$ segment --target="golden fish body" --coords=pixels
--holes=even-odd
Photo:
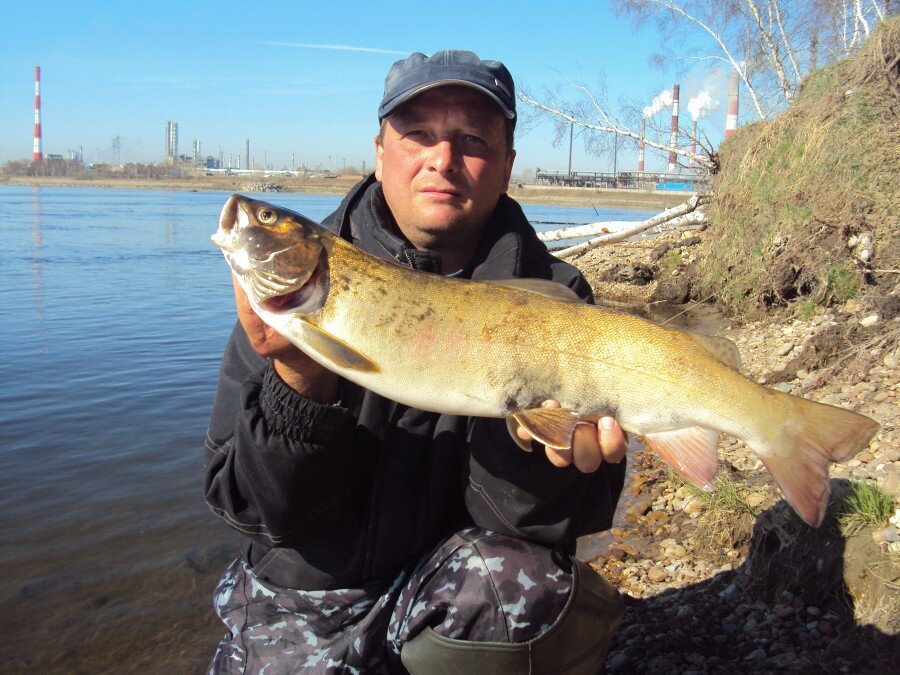
[[[862,415],[765,388],[738,373],[736,348],[722,338],[709,338],[666,328],[633,316],[580,303],[569,290],[552,283],[533,281],[487,282],[452,279],[412,270],[375,258],[295,213],[235,195],[225,205],[214,240],[222,249],[260,317],[319,363],[361,386],[406,405],[447,414],[506,418],[511,427],[520,423],[540,441],[557,448],[569,447],[576,422],[612,414],[627,431],[644,436],[649,446],[690,481],[709,490],[717,469],[716,442],[720,431],[738,437],[759,455],[792,505],[809,524],[821,523],[829,495],[828,462],[845,460],[866,447],[879,425]],[[561,409],[540,408],[542,401],[558,399]]]

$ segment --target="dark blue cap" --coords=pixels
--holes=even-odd
[[[385,80],[384,95],[378,110],[378,119],[382,120],[393,112],[401,105],[415,96],[435,87],[453,85],[471,87],[485,94],[496,103],[507,118],[516,120],[515,91],[513,79],[507,68],[499,61],[480,60],[474,52],[458,50],[437,51],[431,58],[418,52],[393,64]]]

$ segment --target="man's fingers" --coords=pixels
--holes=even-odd
[[[620,463],[625,456],[628,442],[627,437],[621,427],[615,419],[611,417],[604,417],[600,419],[598,424],[600,445],[602,452],[602,459],[607,462],[614,463]]]
[[[558,449],[547,447],[545,449],[548,459],[554,466],[562,468],[568,466],[572,463],[573,453],[571,449]]]
[[[593,424],[587,423],[578,423],[574,432],[572,444],[572,457],[575,465],[581,472],[589,473],[597,470],[604,459],[604,453],[598,443],[597,427]]]

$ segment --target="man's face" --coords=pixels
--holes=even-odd
[[[505,119],[500,110],[483,95],[469,88],[445,86],[425,92],[406,103],[388,117],[382,137],[376,139],[376,177],[382,184],[386,200],[402,232],[418,248],[437,250],[450,246],[475,246],[500,196],[507,191],[515,153],[507,144]]]

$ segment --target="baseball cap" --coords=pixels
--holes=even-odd
[[[430,57],[418,52],[411,54],[408,58],[395,62],[385,78],[384,95],[378,109],[378,119],[382,120],[393,112],[402,104],[427,90],[441,86],[454,85],[471,87],[485,94],[495,102],[507,118],[515,122],[516,115],[514,82],[508,69],[499,61],[481,60],[474,52],[459,50],[445,50],[437,52]]]

